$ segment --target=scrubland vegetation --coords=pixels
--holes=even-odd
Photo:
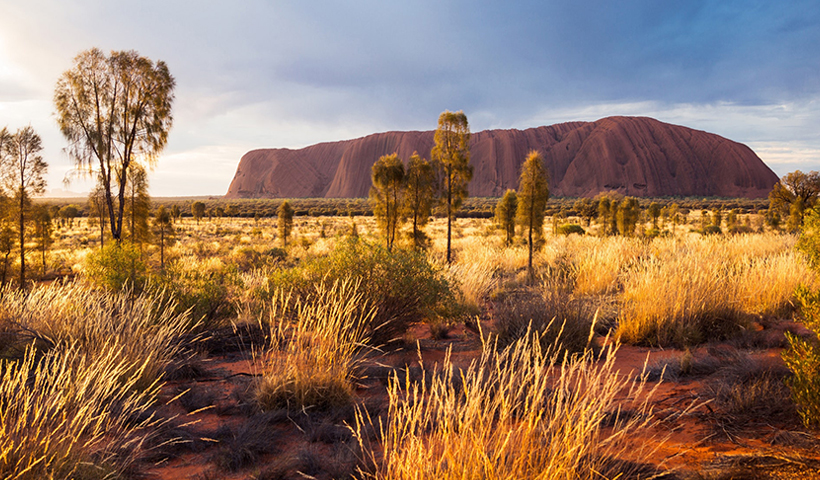
[[[689,353],[723,340],[738,345],[738,352],[767,346],[754,333],[805,312],[811,328],[818,280],[804,247],[811,239],[773,231],[732,235],[702,235],[699,212],[665,227],[663,235],[598,236],[599,222],[585,228],[587,235],[553,233],[550,218],[533,258],[534,282],[527,270],[528,248],[518,235],[507,247],[506,231],[485,218],[454,221],[452,263],[446,264],[446,219],[434,219],[426,228],[431,244],[426,251],[411,248],[412,236],[400,235],[389,252],[372,217],[294,217],[290,240],[284,248],[277,219],[177,219],[172,242],[164,246],[162,267],[156,242],[100,246],[98,230],[88,217],[56,225],[48,259],[47,282],[33,281],[26,293],[9,284],[0,297],[0,353],[2,360],[0,471],[8,478],[122,478],[204,446],[183,427],[189,422],[167,406],[183,401],[191,412],[213,409],[215,401],[166,392],[170,381],[196,373],[203,358],[215,358],[223,351],[237,351],[254,365],[239,401],[255,433],[198,432],[219,449],[210,478],[241,469],[261,478],[296,476],[297,471],[320,478],[362,477],[385,478],[648,478],[662,470],[647,467],[667,433],[653,407],[660,376],[667,382],[708,371],[734,379],[713,387],[712,409],[722,426],[775,398],[811,426],[817,417],[816,339],[794,333],[777,341],[792,372],[748,367],[761,373],[725,374],[716,354]],[[305,436],[335,417],[337,451],[331,466],[320,467],[299,456],[282,463],[266,442],[278,442],[277,411],[286,418],[306,416]],[[448,353],[443,360],[394,365],[399,351],[416,357],[418,331],[434,342],[458,330],[475,354]],[[615,367],[620,344],[680,349],[680,358],[640,373],[640,365],[629,375]],[[240,455],[242,442],[259,446]],[[383,388],[383,401],[371,396]],[[640,223],[651,231],[651,217]]]

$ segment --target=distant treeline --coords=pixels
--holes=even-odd
[[[154,197],[152,201],[152,210],[162,205],[170,210],[177,206],[182,217],[192,217],[192,203],[201,201],[205,206],[205,217],[234,217],[257,218],[276,217],[278,208],[285,199],[226,199],[219,197]],[[676,203],[680,209],[697,210],[737,209],[739,213],[755,213],[769,209],[769,199],[681,197],[670,197],[650,198],[637,198],[642,209],[646,209],[653,201],[663,207]],[[297,216],[372,216],[372,208],[367,198],[294,198],[289,200]],[[467,197],[457,215],[463,218],[493,218],[496,204],[501,199],[494,197]],[[570,197],[554,197],[549,200],[546,211],[548,216],[559,214],[566,216],[577,216],[580,212],[575,211],[578,198]],[[72,206],[80,217],[88,216],[89,207],[85,198],[44,198],[37,201],[61,207]]]

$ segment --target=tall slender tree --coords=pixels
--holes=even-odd
[[[401,206],[404,200],[405,186],[405,169],[401,160],[395,152],[394,154],[381,156],[372,166],[372,185],[369,195],[376,221],[385,238],[387,250],[392,251],[393,246],[398,228],[403,219]]]
[[[203,202],[199,201],[194,201],[191,206],[192,215],[196,221],[198,226],[200,221],[205,214],[206,206]]]
[[[47,164],[39,153],[43,150],[41,138],[30,125],[19,130],[13,135],[3,141],[4,152],[2,166],[2,176],[3,184],[7,191],[13,194],[17,209],[16,213],[20,254],[20,273],[19,280],[21,289],[25,289],[25,272],[26,268],[25,251],[26,218],[32,197],[43,193],[46,185],[43,175],[47,172]]]
[[[435,144],[431,153],[432,159],[439,172],[441,180],[441,196],[445,206],[445,211],[447,218],[447,263],[451,263],[451,249],[452,223],[463,201],[468,195],[467,186],[473,175],[473,167],[469,164],[470,158],[469,141],[471,136],[467,118],[463,111],[455,112],[445,111],[440,115],[434,137]]]
[[[128,222],[128,240],[136,245],[140,246],[149,240],[150,235],[149,220],[151,205],[150,196],[148,192],[148,186],[147,173],[144,167],[138,164],[133,164],[128,174],[128,181],[126,187],[126,205],[124,210],[124,214]]]
[[[505,232],[505,245],[509,246],[512,245],[515,235],[516,213],[518,200],[516,190],[508,189],[496,206],[495,213],[495,221],[498,228]]]
[[[166,144],[172,121],[171,109],[174,98],[175,81],[164,62],[154,62],[134,51],[111,52],[108,56],[96,48],[81,53],[75,58],[74,66],[60,77],[56,86],[54,98],[58,123],[69,145],[66,150],[80,172],[97,175],[101,180],[105,196],[112,236],[117,242],[121,242],[126,190],[130,170],[136,162],[147,167],[153,166]]]
[[[52,234],[53,229],[52,220],[48,205],[38,205],[34,211],[35,233],[35,237],[37,241],[37,245],[40,251],[42,267],[42,275],[45,276],[47,272],[47,252],[53,241]]]
[[[528,230],[528,245],[529,249],[528,262],[528,274],[531,282],[534,278],[534,272],[532,264],[534,248],[534,241],[542,236],[545,211],[549,196],[548,173],[544,166],[542,157],[537,151],[531,151],[523,164],[518,189],[517,219],[518,223]]]
[[[164,268],[164,253],[166,244],[173,238],[174,230],[171,213],[161,204],[156,212],[153,223],[154,234],[158,240],[160,248],[160,269]]]
[[[292,232],[294,211],[288,200],[283,201],[278,210],[278,225],[279,235],[282,240],[283,247],[287,247],[287,242]]]
[[[100,231],[100,248],[104,247],[106,223],[107,217],[107,211],[105,199],[105,195],[103,189],[102,182],[99,180],[94,189],[90,193],[88,198],[89,212],[89,218],[96,218]]]
[[[412,223],[412,229],[409,234],[415,248],[419,249],[427,247],[428,239],[423,229],[427,224],[431,215],[435,194],[435,173],[431,164],[414,152],[408,162],[406,174],[406,189],[404,205],[404,214]]]

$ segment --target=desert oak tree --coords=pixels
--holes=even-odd
[[[406,174],[406,187],[404,207],[404,214],[412,223],[412,229],[410,235],[415,248],[424,248],[427,243],[427,237],[422,229],[426,226],[432,213],[432,209],[435,193],[435,173],[431,164],[414,152],[408,162]]]
[[[404,200],[405,182],[405,169],[401,160],[396,153],[382,156],[372,165],[372,184],[369,195],[376,221],[385,238],[387,250],[391,252],[398,228],[402,220],[402,211],[401,206]]]
[[[517,222],[528,230],[528,245],[529,249],[528,264],[528,272],[530,280],[534,277],[532,264],[534,236],[541,237],[546,207],[549,196],[548,175],[541,155],[535,151],[531,151],[523,164],[519,183],[517,209]]]
[[[466,115],[462,111],[456,112],[445,111],[440,115],[434,137],[434,145],[431,154],[434,163],[438,169],[441,181],[441,194],[447,218],[447,263],[451,263],[451,240],[452,222],[464,199],[468,195],[467,186],[473,175],[473,167],[469,164],[470,158],[469,144],[470,136],[470,130]]]
[[[19,280],[21,289],[25,289],[25,232],[26,214],[29,208],[32,196],[43,194],[45,187],[45,181],[43,177],[47,170],[47,164],[39,153],[43,150],[41,138],[30,125],[20,129],[13,135],[8,134],[5,129],[0,134],[5,137],[2,141],[2,167],[0,175],[5,190],[15,199],[20,255],[20,273]]]
[[[282,240],[283,247],[287,247],[287,241],[291,234],[293,227],[293,221],[294,211],[288,200],[284,200],[278,209],[278,225],[279,235]]]
[[[505,232],[505,245],[511,246],[515,236],[516,213],[518,201],[516,191],[509,188],[496,206],[495,213],[495,221],[498,228]]]
[[[103,187],[112,236],[117,242],[121,241],[126,186],[133,163],[140,163],[147,167],[152,167],[167,143],[168,133],[171,128],[175,81],[163,60],[155,62],[132,51],[114,51],[108,56],[96,48],[81,53],[75,58],[73,67],[62,75],[56,85],[54,99],[58,124],[69,145],[66,150],[75,163],[78,172],[98,175]]]

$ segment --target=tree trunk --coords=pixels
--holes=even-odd
[[[25,246],[24,213],[25,197],[21,187],[20,198],[19,225],[20,259],[20,283],[19,287],[21,290],[25,290]]]

